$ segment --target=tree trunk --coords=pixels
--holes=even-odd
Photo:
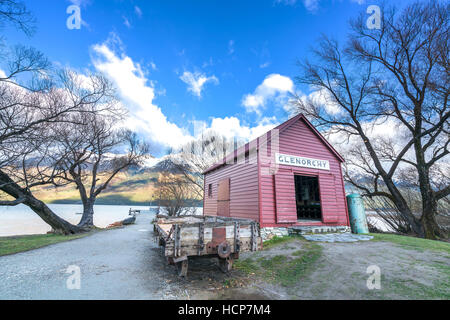
[[[89,229],[93,227],[94,226],[93,222],[94,208],[95,199],[90,198],[85,201],[83,201],[83,213],[80,221],[78,225],[78,227],[84,228],[85,229]]]
[[[45,222],[51,226],[54,233],[67,235],[70,234],[80,233],[84,231],[83,229],[70,223],[56,215],[46,204],[31,195],[27,195],[24,204],[31,208],[34,212],[40,216]]]
[[[434,240],[443,236],[442,232],[436,221],[437,209],[437,201],[431,185],[429,173],[429,167],[426,162],[424,153],[420,139],[417,139],[414,144],[418,173],[420,193],[421,193],[422,207],[422,215],[420,220],[424,229],[424,233],[423,237],[425,238]]]
[[[428,239],[436,239],[445,237],[443,233],[436,220],[437,210],[437,202],[433,195],[434,194],[429,194],[424,198],[422,194],[422,215],[420,219],[425,231],[424,237]]]
[[[420,237],[424,237],[425,233],[424,228],[420,221],[416,218],[409,207],[401,194],[390,179],[384,179],[385,182],[390,192],[394,199],[394,203],[397,208],[402,216],[407,220],[410,225],[412,230],[416,235]]]
[[[23,204],[27,205],[31,209],[48,224],[50,225],[55,233],[62,234],[73,234],[83,232],[83,229],[71,224],[65,220],[56,215],[45,203],[35,198],[32,193],[22,188],[18,185],[6,174],[0,170],[0,190],[11,196],[16,199],[24,199]]]

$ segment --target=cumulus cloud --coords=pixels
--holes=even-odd
[[[186,129],[168,120],[162,109],[153,102],[156,92],[153,81],[147,78],[147,73],[142,69],[141,65],[125,54],[120,40],[116,35],[112,34],[109,40],[103,43],[97,44],[92,47],[91,59],[93,65],[97,71],[101,72],[111,80],[118,89],[122,103],[129,111],[129,118],[126,122],[125,126],[141,134],[155,143],[164,146],[168,146],[176,149],[199,136],[203,132],[212,131],[230,138],[235,136],[242,140],[247,141],[256,137],[276,126],[276,118],[264,118],[255,126],[244,124],[236,117],[212,118],[208,121],[196,121],[193,135]]]
[[[160,108],[153,103],[155,96],[155,88],[146,77],[140,65],[134,62],[130,57],[123,53],[118,53],[113,50],[109,42],[106,42],[101,44],[97,44],[92,47],[92,63],[96,69],[104,74],[115,83],[123,102],[127,107],[130,112],[130,116],[126,124],[127,127],[142,133],[151,138],[151,140],[160,144],[176,147],[187,142],[191,138],[187,131],[173,123],[169,121]]]
[[[278,99],[282,99],[286,98],[288,92],[293,92],[294,86],[293,81],[289,77],[283,76],[279,74],[269,74],[264,80],[255,90],[254,93],[245,95],[242,100],[242,104],[246,109],[248,113],[254,112],[259,115],[261,115],[262,110],[266,105],[269,100]]]
[[[328,114],[333,115],[337,115],[343,111],[340,106],[335,100],[332,96],[330,92],[323,88],[317,90],[313,90],[310,94],[306,95],[297,93],[298,97],[307,105],[312,103],[314,106],[318,106],[324,109]],[[293,114],[297,113],[296,107],[290,104],[285,104],[284,108],[288,113]]]
[[[199,98],[203,97],[202,96],[202,92],[206,83],[210,82],[216,84],[220,83],[217,77],[213,75],[211,76],[207,76],[203,73],[197,71],[193,73],[188,71],[184,71],[184,72],[180,77],[181,80],[186,83],[188,87],[187,88],[190,92]]]
[[[210,125],[209,130],[223,134],[225,137],[229,138],[236,137],[242,140],[247,141],[257,138],[263,134],[276,126],[274,119],[265,118],[256,126],[249,126],[242,124],[238,118],[234,117],[227,117],[223,118],[213,118]]]

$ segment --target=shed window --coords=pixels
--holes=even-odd
[[[212,184],[208,184],[208,197],[212,197]]]
[[[295,175],[296,206],[297,210],[297,219],[317,220],[321,220],[322,215],[321,212],[321,208],[318,177],[306,176]]]

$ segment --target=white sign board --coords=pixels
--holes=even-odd
[[[275,162],[278,164],[288,165],[295,166],[311,168],[325,170],[330,170],[329,162],[328,160],[324,160],[302,157],[292,155],[288,155],[276,153],[275,156]]]

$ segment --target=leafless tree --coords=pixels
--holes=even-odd
[[[52,126],[51,133],[54,144],[53,151],[50,157],[56,170],[51,173],[55,181],[75,184],[79,192],[83,206],[83,214],[78,226],[87,229],[93,227],[94,205],[97,197],[104,191],[119,172],[125,170],[131,166],[140,166],[150,150],[148,144],[140,141],[135,133],[117,127],[118,123],[123,120],[125,115],[117,108],[115,100],[104,102],[89,105],[88,112],[80,112],[69,115],[73,120],[69,123],[58,123]]]
[[[298,83],[309,85],[319,92],[322,98],[297,96],[292,103],[316,124],[351,141],[356,137],[361,143],[353,146],[361,162],[351,164],[371,180],[370,188],[350,176],[349,182],[361,190],[369,197],[380,196],[389,199],[410,225],[414,233],[420,236],[433,239],[444,236],[436,222],[438,202],[450,194],[449,180],[439,187],[433,181],[432,171],[448,160],[449,148],[449,120],[450,114],[448,106],[449,82],[449,5],[439,1],[424,1],[411,4],[399,12],[393,8],[382,7],[381,29],[367,29],[366,16],[362,15],[350,24],[352,28],[347,46],[342,49],[337,42],[326,37],[322,38],[314,52],[316,64],[307,60],[301,63],[302,74],[297,79]],[[415,171],[421,196],[422,212],[418,216],[414,214],[398,184],[400,173],[409,168]],[[371,133],[374,127],[387,121],[392,121],[402,137],[396,141],[389,141],[373,137]]]
[[[156,189],[159,206],[165,209],[167,215],[172,216],[179,216],[188,206],[188,202],[192,197],[191,189],[189,185],[191,183],[183,175],[166,172],[160,172],[156,185]]]
[[[24,32],[25,34],[30,35],[34,32],[35,22],[35,18],[31,13],[26,7],[23,2],[19,1],[9,0],[0,0],[0,27],[2,27],[6,24],[11,24],[18,29]]]
[[[30,90],[10,79],[0,82],[0,190],[10,198],[0,201],[0,205],[17,205],[21,203],[28,206],[57,232],[65,234],[81,232],[82,228],[73,225],[56,215],[45,203],[34,197],[32,190],[37,186],[48,185],[57,185],[64,183],[56,178],[63,169],[52,157],[55,153],[55,142],[50,129],[54,126],[63,124],[68,126],[80,123],[74,114],[91,114],[102,110],[90,110],[89,106],[105,103],[110,100],[113,92],[111,85],[104,77],[96,75],[84,78],[73,72],[65,71],[54,77],[57,81],[53,81],[51,86],[39,91]],[[20,62],[13,64],[19,66]],[[43,69],[37,69],[40,73]]]
[[[181,148],[181,151],[176,151],[172,153],[172,158],[176,168],[176,172],[181,174],[187,182],[192,194],[198,199],[203,199],[204,177],[203,172],[211,166],[216,163],[223,160],[228,153],[238,147],[239,142],[233,139],[228,139],[221,135],[213,131],[209,131],[204,133],[201,137],[188,143]]]

